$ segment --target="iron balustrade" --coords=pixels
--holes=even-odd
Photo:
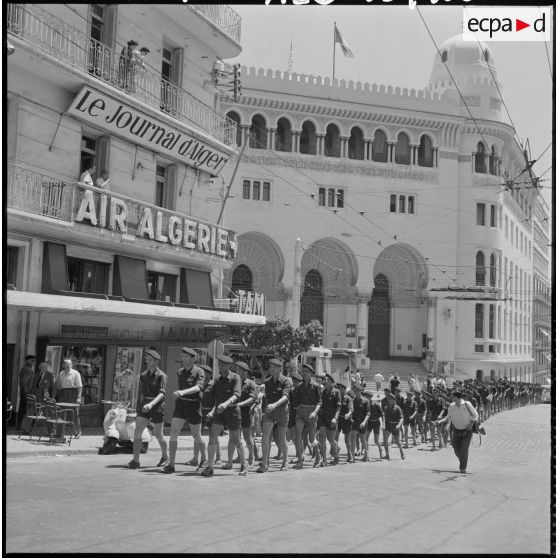
[[[228,36],[238,43],[240,43],[241,33],[241,19],[240,15],[228,6],[223,4],[188,4],[188,6],[201,13],[215,24]]]
[[[75,68],[123,90],[132,97],[162,111],[183,122],[197,127],[230,146],[234,143],[236,136],[236,123],[228,117],[218,113],[175,84],[163,78],[161,74],[146,66],[138,56],[134,55],[130,60],[115,50],[87,36],[83,32],[36,6],[9,3],[6,7],[6,22],[8,31],[45,51]]]

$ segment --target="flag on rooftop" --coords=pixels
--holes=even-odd
[[[336,24],[334,22],[335,43],[339,43],[341,47],[343,53],[345,57],[354,58],[354,56],[351,50],[346,42],[343,38]]]

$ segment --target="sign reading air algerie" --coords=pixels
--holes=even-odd
[[[228,156],[221,154],[208,144],[185,133],[181,132],[167,124],[147,116],[139,111],[85,85],[69,107],[68,113],[80,119],[91,123],[98,127],[153,150],[169,156],[190,166],[204,170],[214,176],[218,175],[228,160]]]
[[[95,227],[107,228],[113,231],[170,244],[177,247],[218,256],[227,259],[235,259],[238,246],[236,232],[180,215],[168,210],[160,210],[154,207],[146,206],[113,195],[99,194],[88,188],[76,191],[79,197],[75,222],[80,223],[87,221]]]

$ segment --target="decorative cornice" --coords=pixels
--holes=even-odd
[[[378,176],[384,178],[400,179],[414,181],[426,181],[432,183],[438,183],[439,177],[437,171],[428,171],[420,170],[416,167],[386,163],[382,165],[370,161],[338,160],[327,157],[290,154],[281,153],[281,158],[263,153],[258,153],[259,150],[246,150],[243,156],[243,162],[261,165],[290,167],[328,172],[332,172],[370,176]]]

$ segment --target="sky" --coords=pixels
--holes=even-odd
[[[324,6],[318,4],[302,5],[265,5],[263,0],[261,4],[233,5],[234,10],[242,17],[241,55],[229,62],[275,70],[287,70],[290,43],[292,38],[295,72],[332,77],[334,21],[354,55],[353,59],[345,58],[337,45],[335,78],[419,89],[424,88],[428,83],[436,52],[433,42],[416,9],[412,10],[407,6],[372,4],[357,6],[345,6],[335,3]],[[498,79],[502,86],[501,91],[520,141],[529,140],[532,159],[538,158],[552,141],[552,82],[551,71],[553,44],[541,42],[490,42]],[[421,6],[420,11],[438,47],[446,40],[462,31],[463,5],[439,5]],[[552,164],[552,148],[548,148],[533,167],[537,175],[543,175],[543,195],[551,203],[551,170],[545,173]]]

